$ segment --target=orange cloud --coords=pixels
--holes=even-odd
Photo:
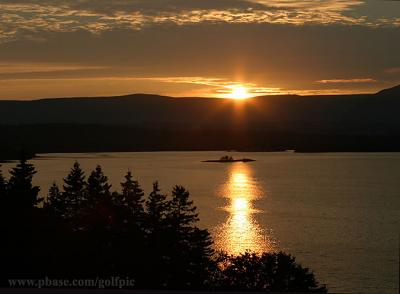
[[[0,74],[8,74],[31,73],[57,72],[72,71],[89,70],[104,69],[108,67],[102,66],[92,66],[82,65],[68,64],[46,63],[0,63]]]
[[[340,83],[373,83],[377,82],[377,80],[370,78],[355,78],[351,79],[326,79],[317,81],[317,83],[327,84]]]

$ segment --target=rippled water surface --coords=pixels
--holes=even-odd
[[[214,235],[215,247],[235,254],[248,249],[259,252],[264,251],[284,250],[296,256],[299,262],[313,269],[321,282],[326,283],[332,292],[347,293],[398,293],[399,258],[400,198],[400,153],[384,153],[364,154],[358,153],[336,154],[256,153],[228,153],[236,158],[254,158],[256,162],[244,163],[205,163],[201,161],[222,157],[223,152],[156,152],[150,153],[43,154],[33,161],[38,170],[35,183],[41,186],[44,194],[53,181],[60,184],[75,160],[79,161],[87,173],[99,163],[107,174],[114,189],[118,189],[125,172],[130,169],[148,192],[154,180],[158,180],[164,192],[169,192],[174,184],[180,184],[188,188],[199,210],[202,226],[208,228]],[[13,166],[12,162],[3,165],[4,171]]]

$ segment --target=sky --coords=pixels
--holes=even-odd
[[[104,96],[146,93],[183,97],[229,97],[232,88],[245,87],[250,95],[283,94],[315,95],[320,94],[371,93],[400,84],[400,1],[390,0],[202,0],[0,0],[0,99],[33,99],[50,97]]]

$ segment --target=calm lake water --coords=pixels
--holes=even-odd
[[[114,188],[118,189],[126,171],[131,170],[148,193],[153,181],[158,180],[163,191],[169,193],[174,184],[184,185],[189,190],[199,210],[202,227],[208,228],[214,235],[216,248],[236,253],[249,249],[256,251],[273,250],[283,250],[294,255],[304,265],[313,269],[321,282],[327,284],[331,292],[346,293],[398,293],[399,274],[400,182],[400,153],[299,154],[295,153],[228,153],[236,158],[248,157],[257,161],[249,163],[205,163],[201,161],[220,158],[225,152],[156,152],[144,153],[43,154],[32,161],[39,170],[34,182],[41,186],[43,195],[54,180],[60,184],[76,159],[87,173],[99,163],[103,168]],[[4,173],[15,164],[7,163],[2,165]]]

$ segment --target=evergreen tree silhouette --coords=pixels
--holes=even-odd
[[[158,182],[154,182],[152,191],[149,195],[146,201],[146,242],[147,257],[144,264],[146,273],[144,276],[146,286],[152,288],[156,287],[161,288],[168,284],[169,261],[172,257],[170,248],[174,239],[171,239],[170,231],[168,231],[166,216],[168,212],[169,203],[167,200],[167,196],[161,193],[159,187]]]
[[[144,199],[144,193],[139,184],[137,180],[133,180],[132,172],[128,171],[125,177],[125,182],[121,182],[122,192],[120,198],[121,202],[129,208],[135,216],[139,217],[143,214],[144,210],[143,204],[145,200]]]
[[[0,252],[2,255],[0,258],[4,264],[1,269],[2,273],[5,265],[13,275],[17,275],[29,277],[35,273],[37,265],[38,257],[42,252],[38,247],[37,236],[41,233],[42,223],[41,209],[38,204],[43,200],[38,195],[40,188],[32,184],[33,177],[36,173],[34,166],[22,158],[15,167],[10,170],[10,178],[7,184],[7,199],[5,202],[6,206],[1,208],[1,214],[0,227],[2,239]]]
[[[199,220],[198,215],[196,212],[197,208],[193,205],[193,201],[189,200],[190,193],[183,187],[178,185],[173,188],[172,195],[172,199],[169,203],[169,211],[168,218],[170,225],[172,225],[174,230],[179,234],[184,228],[189,228],[193,225]]]
[[[52,185],[49,189],[48,194],[48,195],[44,204],[44,208],[51,211],[57,216],[65,218],[66,217],[67,209],[65,199],[63,194],[60,190],[58,186],[54,181]]]
[[[110,190],[111,186],[108,182],[108,178],[104,174],[102,170],[101,166],[98,165],[91,173],[89,177],[87,182],[86,201],[83,211],[83,215],[85,218],[85,222],[93,227],[97,227],[98,230],[109,229],[111,224],[114,222],[114,205]]]
[[[79,214],[77,218],[77,226],[80,232],[84,232],[82,249],[85,253],[85,257],[87,261],[87,271],[92,275],[109,273],[118,258],[119,251],[114,259],[113,250],[115,248],[115,237],[118,233],[118,229],[114,224],[114,213],[115,207],[111,197],[110,187],[112,186],[108,183],[108,179],[104,174],[101,166],[97,165],[95,169],[89,175],[85,189],[85,197],[84,201],[79,209]],[[122,242],[126,238],[122,238]]]
[[[43,199],[38,196],[40,189],[38,186],[33,186],[32,182],[33,176],[37,173],[33,165],[29,163],[25,159],[21,159],[17,166],[10,170],[10,178],[7,187],[8,192],[8,196],[12,205],[21,209],[28,209],[36,207]]]
[[[90,175],[87,182],[87,206],[92,208],[95,207],[97,202],[105,197],[110,197],[111,195],[110,191],[111,185],[108,184],[108,178],[104,174],[100,165],[99,164],[93,172]]]
[[[281,252],[277,253],[267,253],[257,254],[253,252],[246,252],[237,256],[230,256],[223,254],[219,256],[219,261],[218,274],[214,276],[213,284],[219,289],[234,290],[251,290],[285,292],[308,293],[327,293],[326,287],[321,285],[315,280],[315,276],[308,268],[304,268],[300,265],[296,263],[295,258],[289,254]]]
[[[86,191],[87,184],[85,180],[85,175],[81,168],[79,163],[75,162],[70,172],[64,180],[64,184],[63,186],[64,192],[63,194],[66,207],[66,217],[69,218],[75,216],[79,211],[79,210],[85,202],[87,198]]]
[[[210,267],[213,266],[211,259],[213,253],[211,236],[207,230],[202,230],[196,227],[196,224],[199,220],[196,206],[193,205],[193,201],[189,199],[190,194],[183,186],[174,186],[172,193],[172,200],[169,201],[167,219],[168,229],[171,247],[170,252],[171,262],[168,266],[169,286],[175,288],[195,288],[197,289],[206,287],[205,282],[208,276]]]
[[[168,203],[166,200],[167,196],[160,193],[159,185],[158,182],[153,182],[153,190],[150,194],[146,202],[146,210],[148,222],[148,227],[151,233],[153,232],[161,230],[163,225],[165,222],[168,207]]]
[[[1,170],[0,168],[0,198],[3,202],[3,204],[6,196],[7,186],[7,181],[3,175]],[[0,167],[1,168],[1,164]]]

